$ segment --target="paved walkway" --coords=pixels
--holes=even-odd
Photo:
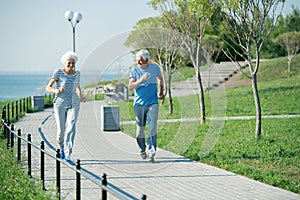
[[[276,200],[289,199],[300,200],[300,195],[278,188],[267,185],[230,172],[198,162],[187,159],[173,153],[158,148],[155,164],[141,159],[137,153],[137,147],[134,138],[131,137],[121,132],[105,132],[101,130],[100,106],[104,104],[103,100],[91,102],[82,103],[78,123],[78,129],[75,141],[75,145],[72,160],[80,159],[83,168],[91,174],[100,177],[105,173],[107,174],[108,182],[113,184],[130,194],[140,198],[145,193],[148,200],[159,199],[180,199],[184,200],[189,199],[225,199],[223,200],[234,199],[244,200],[253,199],[259,199],[264,200],[269,199]],[[56,132],[54,117],[52,113],[52,109],[46,109],[46,111],[29,114],[25,116],[15,124],[16,129],[21,129],[23,134],[27,133],[31,133],[33,142],[39,144],[42,139],[46,141],[46,149],[54,153],[56,146],[55,138]],[[75,174],[67,165],[63,165],[62,174],[62,194],[64,199],[75,199]],[[97,186],[84,178],[81,187],[82,195],[82,199],[100,199],[101,191]],[[55,185],[55,162],[49,158],[46,162],[46,186],[49,187]],[[38,175],[39,172],[33,168],[33,174]],[[32,163],[37,167],[39,161],[37,160]],[[116,199],[109,195],[109,199]]]

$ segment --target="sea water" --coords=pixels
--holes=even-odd
[[[38,73],[32,72],[28,73],[20,72],[0,72],[0,101],[9,100],[13,100],[26,97],[44,95],[47,93],[45,89],[52,76],[52,72],[36,72]],[[100,81],[109,80],[114,80],[116,77],[111,74],[104,74],[98,76],[94,74],[89,74],[85,73],[81,75],[81,85],[82,87],[89,84]]]
[[[6,100],[10,100],[27,97],[34,95],[34,96],[43,95],[45,94],[45,88],[51,77],[51,74],[47,73],[29,73],[13,72],[15,73],[5,72],[6,73],[1,72],[0,75],[0,101]]]

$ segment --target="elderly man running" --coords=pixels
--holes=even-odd
[[[158,99],[163,99],[164,95],[163,91],[164,85],[163,78],[160,67],[156,64],[150,62],[149,64],[150,54],[147,50],[140,50],[136,55],[136,60],[138,65],[133,67],[130,73],[128,88],[131,90],[134,90],[134,112],[136,119],[136,139],[138,146],[140,150],[140,154],[143,159],[149,158],[154,163],[154,157],[156,153],[157,139],[157,128],[158,112],[159,108],[158,103]],[[147,144],[145,141],[145,131],[146,121],[148,124],[148,133]],[[157,83],[159,86],[159,94],[157,94]]]

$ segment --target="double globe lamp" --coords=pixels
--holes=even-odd
[[[65,13],[65,17],[70,23],[72,27],[73,35],[73,50],[75,53],[75,30],[76,26],[82,19],[82,14],[80,12],[76,12],[74,13],[73,11],[69,10],[68,9]]]

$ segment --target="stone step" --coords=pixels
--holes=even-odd
[[[204,71],[201,71],[201,75],[202,83],[205,90],[208,86],[208,83],[211,90],[212,89],[216,87],[217,87],[222,83],[227,80],[239,71],[236,64],[235,64],[231,62],[220,62],[222,63],[217,63],[213,64],[210,68]],[[198,87],[198,83],[197,79],[194,75],[193,77],[188,79],[188,80],[177,83],[172,84],[172,88],[179,89],[184,89],[188,88],[193,89],[197,89]],[[246,62],[244,62],[240,64],[244,65],[242,66],[246,66]]]

